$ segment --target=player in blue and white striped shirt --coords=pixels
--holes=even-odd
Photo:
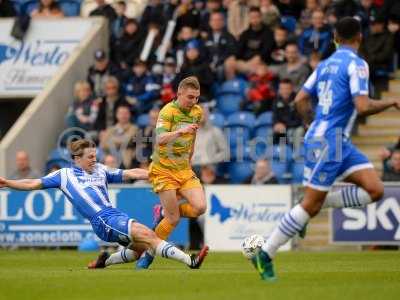
[[[91,141],[82,139],[71,143],[71,154],[74,161],[74,166],[70,168],[63,168],[39,179],[8,180],[0,177],[0,188],[7,187],[20,190],[31,190],[53,188],[59,188],[83,217],[89,220],[95,232],[99,238],[107,242],[116,242],[125,247],[122,251],[110,255],[106,252],[101,253],[97,260],[89,264],[89,268],[103,268],[109,265],[135,261],[144,250],[150,249],[158,255],[185,263],[191,268],[199,268],[209,248],[205,245],[198,255],[190,256],[172,245],[158,238],[155,233],[144,225],[137,222],[124,213],[112,207],[108,194],[108,183],[121,183],[125,180],[132,179],[148,179],[148,171],[141,169],[122,170],[118,169],[110,170],[105,166],[96,162],[96,147]]]
[[[313,217],[324,207],[360,207],[379,200],[383,194],[383,184],[365,155],[360,152],[350,141],[350,134],[357,115],[371,115],[392,107],[400,109],[400,100],[387,100],[373,101],[368,96],[369,74],[367,63],[356,54],[362,40],[360,23],[351,17],[347,17],[338,21],[336,25],[335,39],[340,46],[334,54],[320,64],[306,82],[296,98],[296,105],[308,125],[311,118],[311,100],[318,99],[314,121],[310,125],[305,137],[305,162],[304,177],[305,193],[302,203],[297,205],[281,219],[278,227],[274,230],[253,261],[263,280],[275,279],[272,261],[279,247],[287,242],[295,235],[302,232],[309,219]],[[334,182],[339,178],[354,184],[335,192],[328,193]]]

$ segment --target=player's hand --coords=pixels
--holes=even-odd
[[[186,133],[192,134],[196,132],[199,127],[199,125],[197,124],[191,124],[183,128],[179,129],[180,134],[188,134]]]
[[[9,186],[7,184],[7,180],[5,178],[1,177],[0,178],[0,188],[3,188]]]

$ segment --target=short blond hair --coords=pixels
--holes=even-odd
[[[78,97],[78,94],[81,89],[86,88],[90,89],[91,91],[91,87],[90,84],[86,81],[83,80],[76,82],[74,86],[74,96],[77,97]]]
[[[73,159],[76,157],[82,157],[83,154],[85,149],[90,148],[96,148],[96,146],[94,142],[88,139],[81,139],[71,142],[70,146],[69,147],[72,159]]]
[[[196,90],[200,90],[200,84],[196,76],[191,76],[184,79],[179,83],[178,87],[178,91],[189,88]]]

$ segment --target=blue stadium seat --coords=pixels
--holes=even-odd
[[[273,130],[271,126],[260,126],[255,129],[254,136],[256,138],[260,138],[265,139],[272,138],[273,134]]]
[[[292,165],[292,181],[290,181],[294,184],[301,184],[303,179],[304,167],[304,163],[302,162],[293,162]]]
[[[273,160],[279,161],[281,162],[285,162],[289,164],[292,161],[293,157],[293,152],[291,147],[286,145],[283,146],[279,145],[274,145],[273,148],[272,152],[272,156]]]
[[[232,80],[224,81],[216,91],[217,97],[224,94],[232,94],[244,96],[248,85],[246,81],[241,79],[234,79]]]
[[[64,13],[65,16],[78,16],[80,15],[81,3],[80,1],[74,0],[59,0],[58,2],[60,6],[60,7]]]
[[[286,28],[289,32],[293,33],[296,29],[297,21],[295,20],[297,19],[292,16],[282,16],[281,18],[281,22],[282,26]]]
[[[227,118],[226,126],[232,127],[235,126],[246,127],[250,129],[253,128],[256,119],[255,118],[254,114],[249,112],[236,112],[238,113],[234,113]]]
[[[234,162],[230,163],[228,168],[229,172],[230,180],[231,183],[241,183],[247,179],[249,177],[253,175],[254,169],[254,163],[247,161],[243,161],[245,162]]]
[[[246,146],[250,139],[250,131],[248,128],[244,127],[234,126],[236,127],[228,127],[226,132],[227,132],[228,143],[229,143],[231,150],[232,150],[236,149],[241,144],[243,148]]]
[[[136,121],[136,125],[141,128],[146,128],[144,127],[148,126],[149,122],[149,118],[148,114],[143,114],[139,115],[139,116]]]
[[[257,117],[257,119],[255,125],[255,127],[268,126],[272,126],[273,121],[272,112],[265,112],[261,114]]]
[[[215,112],[214,113],[210,113],[209,117],[209,121],[215,126],[220,128],[224,127],[225,123],[225,118],[222,114]]]
[[[288,182],[287,178],[288,172],[288,163],[286,162],[281,162],[276,160],[272,160],[271,163],[271,168],[274,173],[276,178],[277,178],[278,182],[283,184]]]
[[[217,97],[217,107],[219,111],[223,114],[227,116],[231,114],[240,110],[240,105],[243,100],[244,99],[242,95],[236,94],[223,94],[218,96]]]

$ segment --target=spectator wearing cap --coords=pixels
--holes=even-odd
[[[83,129],[87,131],[92,131],[96,128],[94,126],[98,116],[98,101],[95,101],[92,95],[92,91],[89,83],[85,81],[78,81],[74,87],[74,101],[72,105],[69,109],[67,116],[67,127],[78,127]]]
[[[370,75],[371,81],[374,86],[374,96],[378,98],[380,97],[381,91],[387,89],[388,79],[388,74],[392,68],[394,52],[394,36],[386,30],[385,23],[385,19],[382,15],[370,16],[370,31],[368,36],[364,39],[360,50],[369,65]]]
[[[221,129],[211,124],[209,120],[209,111],[207,107],[203,104],[203,116],[199,124],[199,129],[197,130],[193,156],[192,161],[192,165],[196,167],[206,165],[213,164],[217,164],[228,160],[229,156],[229,149],[227,141],[225,136]]]
[[[154,77],[150,73],[147,68],[147,63],[138,59],[135,62],[129,73],[125,75],[124,86],[124,91],[126,96],[130,98],[130,103],[135,103],[139,114],[149,111],[154,104],[154,101],[158,99],[160,87],[156,82]]]
[[[177,68],[176,67],[176,62],[174,58],[172,57],[167,57],[164,62],[163,70],[162,74],[158,75],[156,78],[157,83],[161,86],[160,95],[161,100],[163,103],[167,103],[174,99],[175,97],[174,87],[173,85],[176,75]]]
[[[288,38],[289,34],[287,29],[280,25],[274,28],[274,36],[275,46],[271,54],[271,64],[274,65],[278,65],[282,64],[286,62],[285,55],[285,49],[288,42]]]
[[[212,85],[214,80],[212,71],[204,57],[200,57],[200,49],[201,45],[199,40],[192,40],[187,43],[185,50],[185,59],[180,71],[177,75],[174,81],[174,87],[176,91],[179,82],[185,78],[190,76],[194,76],[198,78],[201,88],[201,98],[207,101],[211,100],[211,91]]]
[[[297,43],[288,43],[285,48],[285,57],[286,63],[279,66],[274,69],[281,80],[285,78],[290,79],[293,85],[295,92],[298,92],[306,80],[310,73],[310,69],[305,62],[307,61],[300,55]]]
[[[243,32],[240,36],[238,44],[237,59],[236,68],[238,72],[248,74],[255,70],[257,66],[263,63],[271,63],[271,53],[275,46],[274,43],[274,39],[272,31],[264,24],[262,22],[260,9],[257,7],[251,7],[249,14],[249,28]]]
[[[108,58],[104,50],[99,49],[94,52],[94,60],[95,60],[94,64],[89,68],[87,76],[87,80],[90,84],[92,88],[93,92],[96,97],[99,97],[103,96],[103,82],[105,77],[109,76],[113,76],[118,74],[118,69]]]
[[[33,18],[40,17],[55,18],[59,18],[64,17],[64,14],[57,2],[53,0],[40,0],[38,8],[34,9],[31,13],[31,17]]]
[[[299,39],[299,46],[300,50],[303,55],[308,56],[314,51],[318,52],[321,58],[324,58],[328,56],[331,49],[330,46],[332,42],[332,35],[331,30],[329,26],[324,24],[324,20],[325,16],[322,10],[317,10],[312,13],[312,17],[311,21],[312,25],[311,27],[305,30]]]
[[[277,99],[274,101],[272,110],[273,114],[273,125],[274,143],[280,143],[279,139],[282,137],[286,137],[288,143],[295,144],[302,135],[303,133],[302,124],[302,120],[296,109],[294,101],[295,94],[292,82],[288,79],[282,79],[279,84],[278,95]]]
[[[126,5],[125,1],[118,1],[115,5],[115,11],[117,16],[115,20],[113,22],[111,28],[111,32],[112,42],[113,44],[114,40],[121,37],[124,31],[124,29],[127,19],[128,19],[125,14],[126,14]]]
[[[204,40],[205,48],[206,48],[210,66],[215,76],[221,80],[225,79],[229,80],[235,78],[235,58],[237,43],[235,39],[225,28],[225,22],[224,15],[220,12],[214,12],[210,14],[209,23],[210,30],[207,32],[207,36]]]
[[[272,29],[274,28],[280,24],[280,13],[277,7],[274,5],[272,0],[260,0],[260,10],[262,14],[262,19],[265,25]]]
[[[120,68],[124,69],[128,69],[133,65],[134,61],[138,59],[141,53],[144,41],[145,36],[143,35],[143,31],[139,29],[139,23],[134,19],[130,18],[126,20],[123,33],[121,37],[115,40],[114,44],[112,46],[112,51],[114,56],[114,60],[116,64],[118,64]]]
[[[278,182],[271,168],[269,161],[265,159],[260,159],[256,162],[254,174],[244,181],[243,183],[248,184],[256,185],[273,184],[278,184]]]
[[[106,129],[104,133],[100,135],[100,148],[106,153],[115,155],[121,158],[123,168],[128,169],[132,167],[133,161],[135,157],[135,136],[137,135],[138,129],[136,126],[131,123],[131,115],[129,106],[122,105],[117,108],[116,113],[116,117],[117,123],[113,126]]]
[[[27,152],[21,150],[16,152],[15,160],[16,170],[12,176],[10,178],[14,180],[25,179],[25,178],[29,179],[38,178],[41,176],[39,172],[33,169],[32,169],[29,156]]]
[[[388,182],[392,181],[400,182],[400,150],[395,150],[392,154],[391,158],[390,159],[390,167],[384,171],[383,175],[382,180]]]
[[[120,84],[117,78],[113,76],[109,76],[104,78],[102,96],[99,101],[99,111],[97,119],[95,125],[96,130],[101,131],[105,129],[114,125],[116,121],[116,111],[119,106],[130,106],[132,114],[136,111],[134,104],[127,103],[127,99],[120,93]]]
[[[9,0],[0,0],[0,17],[12,17],[16,16],[16,12],[12,2]]]
[[[111,27],[111,26],[117,17],[117,15],[114,9],[111,5],[107,4],[105,0],[95,0],[97,7],[93,10],[91,11],[89,15],[92,16],[102,16],[106,18],[109,22],[109,26]]]

